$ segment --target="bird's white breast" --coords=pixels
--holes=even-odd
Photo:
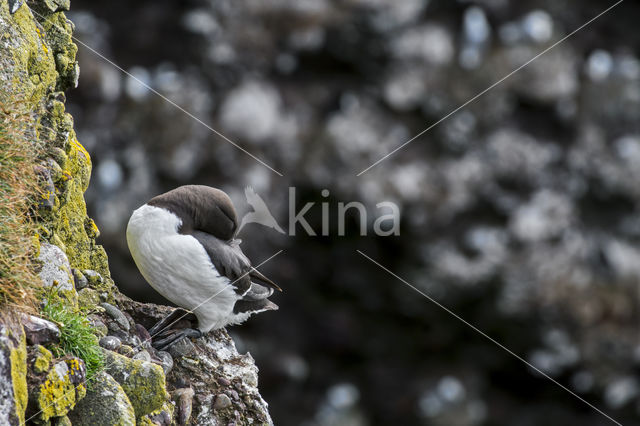
[[[164,297],[183,308],[194,312],[199,320],[199,329],[204,332],[224,326],[229,321],[235,302],[238,298],[228,278],[218,273],[201,244],[191,236],[177,233],[182,221],[175,215],[167,210],[145,204],[134,212],[129,221],[127,229],[127,242],[133,258],[140,271],[149,284]]]

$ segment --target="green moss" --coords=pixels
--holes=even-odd
[[[66,253],[73,267],[80,269],[92,269],[91,258],[91,253],[94,244],[87,234],[85,227],[85,222],[87,215],[83,194],[88,185],[91,168],[91,163],[88,155],[74,137],[73,141],[70,145],[68,156],[68,170],[72,177],[68,184],[68,189],[61,196],[61,205],[58,212],[59,216],[54,232],[62,241],[66,248]]]
[[[85,230],[88,236],[93,239],[97,238],[100,234],[100,232],[98,228],[93,219],[86,217],[85,220]]]
[[[104,279],[103,283],[96,287],[96,289],[108,292],[109,294],[113,289],[113,283],[110,278],[108,259],[106,252],[102,246],[96,245],[91,252],[90,257],[90,262],[92,266],[92,269],[100,273]]]
[[[11,371],[13,390],[14,402],[16,409],[16,415],[20,422],[20,424],[24,424],[26,411],[28,400],[28,394],[26,378],[27,371],[26,348],[26,339],[24,333],[22,333],[19,339],[18,346],[12,349],[10,353]]]

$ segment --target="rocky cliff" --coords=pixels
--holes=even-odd
[[[7,115],[18,109],[29,117],[16,143],[29,143],[41,148],[33,165],[41,191],[29,210],[36,234],[31,238],[38,267],[38,283],[33,283],[36,307],[4,305],[0,325],[0,424],[98,425],[272,424],[266,405],[257,388],[257,369],[251,356],[239,354],[225,330],[217,331],[201,339],[183,342],[169,353],[157,351],[150,346],[148,328],[170,310],[165,307],[137,303],[120,294],[110,276],[107,254],[96,242],[100,230],[87,214],[83,193],[88,188],[91,172],[91,157],[75,136],[72,116],[66,112],[64,91],[77,85],[79,69],[76,59],[77,48],[72,39],[74,24],[64,16],[70,1],[60,0],[1,0],[0,6],[0,104]]]

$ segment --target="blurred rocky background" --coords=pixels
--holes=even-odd
[[[157,300],[134,267],[123,236],[130,212],[154,195],[183,184],[206,184],[222,188],[233,197],[240,215],[250,211],[242,190],[252,185],[285,229],[289,219],[289,186],[295,186],[297,208],[315,202],[306,217],[318,236],[309,236],[300,226],[292,237],[252,223],[242,230],[243,249],[256,264],[283,248],[284,252],[260,269],[286,289],[275,301],[282,307],[230,330],[240,348],[251,352],[260,368],[260,388],[277,425],[470,425],[608,424],[608,419],[529,368],[355,252],[363,251],[625,425],[640,423],[640,42],[638,2],[626,1],[366,173],[358,173],[610,6],[614,1],[542,0],[386,0],[281,0],[75,1],[70,15],[79,38],[136,77],[130,77],[80,45],[81,86],[69,93],[68,109],[75,118],[78,137],[92,155],[94,168],[87,201],[108,253],[114,279],[125,293],[139,300]],[[372,226],[383,200],[398,203],[402,216],[400,236],[375,237]],[[361,236],[358,217],[349,215],[346,237],[337,237],[337,202],[361,201],[367,206],[368,236]],[[277,175],[135,81],[143,81],[283,174]],[[321,202],[329,203],[331,236],[322,236]]]

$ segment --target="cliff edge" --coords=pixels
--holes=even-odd
[[[77,86],[79,71],[72,35],[74,26],[63,14],[69,7],[69,0],[0,0],[0,136],[3,147],[18,146],[29,154],[15,157],[31,163],[23,176],[18,171],[0,179],[2,186],[33,180],[37,195],[29,200],[24,211],[14,210],[11,214],[24,216],[31,233],[20,240],[29,254],[25,264],[33,265],[33,280],[6,273],[2,285],[21,290],[16,298],[3,298],[0,319],[0,424],[85,425],[207,425],[272,424],[267,407],[258,390],[257,368],[250,354],[239,354],[226,330],[218,330],[200,339],[184,341],[172,349],[171,353],[157,351],[150,346],[148,329],[171,308],[135,302],[120,293],[110,276],[107,254],[96,242],[100,230],[87,213],[83,194],[88,187],[91,173],[91,157],[75,136],[72,116],[65,111],[65,90]],[[5,223],[0,229],[0,243],[9,246],[7,235],[18,230]]]

